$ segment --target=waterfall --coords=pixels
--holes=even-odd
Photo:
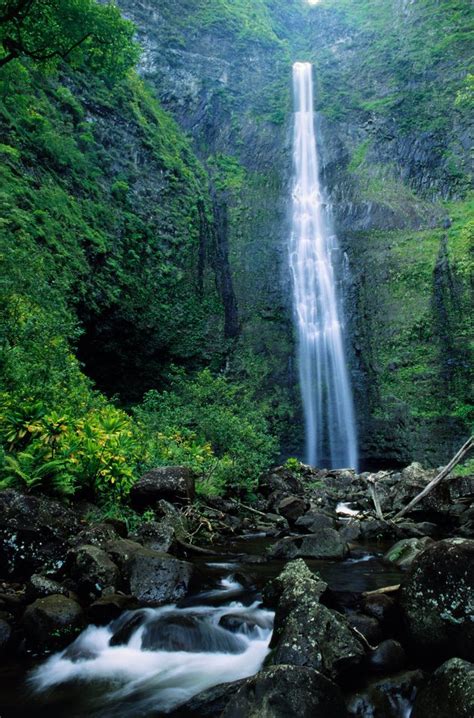
[[[312,465],[328,465],[332,468],[350,467],[357,468],[357,443],[352,395],[346,362],[341,312],[335,276],[335,267],[339,254],[337,239],[329,230],[330,224],[324,195],[320,184],[314,124],[312,76],[311,63],[296,62],[293,67],[293,80],[295,111],[294,134],[294,171],[292,213],[292,230],[290,240],[290,265],[293,281],[294,304],[298,335],[299,373],[306,428],[306,461]]]

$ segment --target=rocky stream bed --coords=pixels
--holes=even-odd
[[[131,494],[132,505],[148,519],[131,527],[121,520],[90,522],[91,506],[80,502],[68,506],[46,497],[7,490],[0,493],[0,715],[4,718],[67,716],[123,717],[160,715],[235,718],[341,717],[382,718],[471,718],[474,714],[474,477],[447,478],[404,519],[392,519],[436,474],[414,463],[405,470],[356,475],[353,471],[277,468],[261,479],[258,500],[248,505],[237,499],[194,500],[193,477],[183,468],[158,469],[142,477]]]

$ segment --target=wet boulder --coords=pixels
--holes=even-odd
[[[380,623],[376,618],[361,614],[354,613],[348,616],[348,621],[351,627],[360,633],[361,633],[368,643],[374,646],[382,641],[383,635],[382,629]]]
[[[26,608],[22,621],[24,632],[28,643],[36,648],[45,649],[59,648],[70,642],[83,626],[84,618],[81,606],[74,600],[61,595],[52,595],[37,600]]]
[[[83,545],[71,551],[68,557],[68,562],[71,566],[70,573],[77,583],[80,593],[85,595],[100,596],[107,589],[112,592],[117,588],[120,578],[120,573],[118,567],[109,557],[105,551],[96,546],[90,545]]]
[[[241,636],[227,630],[222,626],[204,621],[197,616],[182,614],[170,614],[151,621],[147,621],[144,627],[142,635],[142,650],[185,651],[191,653],[215,653],[238,654],[243,653],[249,645]]]
[[[245,679],[228,683],[220,684],[204,691],[194,696],[188,701],[166,715],[170,718],[214,718],[220,716],[232,697],[245,683]]]
[[[71,546],[76,547],[83,545],[92,545],[101,548],[108,542],[117,539],[118,535],[116,529],[111,523],[103,523],[89,524],[75,535],[71,537],[70,542]]]
[[[282,718],[294,716],[301,718],[346,718],[347,714],[340,690],[336,685],[313,669],[286,665],[281,665],[265,669],[246,681],[232,697],[222,713],[221,718]]]
[[[159,522],[156,521],[146,522],[140,525],[136,533],[137,538],[144,546],[153,550],[168,553],[176,548],[176,535],[175,530],[169,521],[164,520]]]
[[[337,531],[331,528],[322,528],[315,532],[304,537],[298,550],[298,556],[316,559],[342,559],[348,552],[347,544],[343,540]]]
[[[397,604],[393,598],[383,593],[374,593],[363,598],[361,605],[362,611],[369,617],[377,619],[384,630],[391,630],[398,622],[399,614]]]
[[[278,496],[282,499],[284,495],[300,495],[304,493],[304,482],[294,472],[284,467],[279,467],[262,476],[259,481],[258,494],[268,499],[271,495]]]
[[[313,510],[310,510],[296,520],[296,527],[300,530],[310,534],[315,533],[321,529],[334,528],[334,520],[327,514]]]
[[[133,554],[124,567],[124,572],[130,594],[142,603],[153,605],[157,605],[178,600],[186,595],[193,571],[193,567],[190,563],[179,560],[168,554],[154,551],[146,548],[142,548]]]
[[[133,608],[137,606],[136,602],[129,596],[114,593],[102,596],[92,603],[89,607],[87,611],[88,620],[95,625],[106,625],[120,616],[125,610]]]
[[[145,473],[133,486],[130,493],[130,499],[133,507],[140,510],[150,507],[154,507],[161,499],[173,503],[184,504],[193,500],[195,495],[195,477],[193,472],[186,467],[178,466],[159,467]]]
[[[140,543],[127,539],[120,538],[107,542],[104,547],[104,548],[111,561],[121,570],[134,553],[142,548]]]
[[[383,558],[386,562],[391,563],[401,568],[408,568],[419,554],[433,542],[431,538],[427,537],[421,538],[408,538],[400,540],[395,544],[385,553]]]
[[[441,665],[433,674],[417,695],[411,716],[411,718],[462,718],[472,718],[474,714],[474,664],[458,658],[453,658]]]
[[[459,657],[468,660],[474,660],[474,623],[472,619],[474,612],[474,540],[454,538],[436,542],[430,546],[417,557],[402,584],[400,592],[400,603],[409,638],[415,650],[431,658],[435,656],[439,658]]]
[[[384,678],[371,681],[365,689],[350,696],[347,701],[348,714],[357,718],[374,718],[379,716],[385,718],[398,718],[405,715],[409,715],[409,709],[412,704],[416,694],[425,679],[425,674],[420,670],[408,671]],[[433,718],[438,715],[434,713],[429,718]]]
[[[306,501],[300,497],[296,496],[287,496],[278,503],[277,508],[278,513],[291,523],[293,523],[303,515],[308,507],[308,505]]]
[[[406,655],[404,649],[398,641],[391,639],[387,639],[378,644],[374,650],[370,654],[368,660],[369,669],[374,673],[394,673],[402,669],[406,663]]]
[[[56,581],[46,576],[42,576],[41,574],[33,574],[30,578],[26,585],[26,597],[31,601],[37,598],[40,598],[55,594],[68,595],[69,592],[67,588]]]
[[[0,576],[16,579],[25,579],[39,570],[44,574],[53,575],[63,567],[70,536],[79,533],[79,523],[75,513],[57,501],[40,496],[25,495],[13,489],[0,491]]]
[[[303,559],[298,559],[288,563],[279,575],[267,584],[264,589],[263,594],[265,605],[274,608],[278,606],[280,612],[288,612],[297,606],[300,601],[306,597],[310,597],[314,602],[318,602],[320,597],[327,588],[327,584],[321,579],[319,575],[312,572]]]

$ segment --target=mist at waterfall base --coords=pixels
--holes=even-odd
[[[258,601],[248,605],[233,601],[222,606],[200,605],[182,608],[172,605],[159,608],[146,608],[127,612],[106,627],[89,626],[66,650],[54,655],[36,669],[30,677],[29,684],[39,698],[43,695],[50,709],[54,709],[54,691],[66,691],[70,697],[78,690],[80,707],[74,705],[67,713],[72,716],[92,716],[96,718],[123,718],[133,715],[142,716],[166,714],[198,693],[213,686],[251,676],[259,670],[267,654],[273,623],[273,613],[259,607]],[[201,600],[222,599],[242,590],[242,586],[229,577],[221,581],[219,589],[200,596]]]
[[[310,63],[296,62],[293,67],[293,85],[295,109],[293,158],[294,174],[292,197],[292,229],[290,239],[290,265],[293,283],[295,318],[297,324],[299,376],[305,420],[306,444],[306,460],[308,464],[333,468],[358,468],[356,429],[352,395],[345,354],[341,304],[339,300],[335,269],[340,254],[336,236],[331,234],[327,205],[320,182],[317,149],[314,126],[312,67]]]

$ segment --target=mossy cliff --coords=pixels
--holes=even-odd
[[[469,76],[464,61],[469,40],[469,10],[467,2],[357,2],[325,0],[313,7],[297,0],[240,1],[133,3],[121,0],[123,12],[137,23],[144,51],[140,71],[154,86],[162,102],[188,133],[212,180],[221,272],[225,278],[228,334],[233,340],[229,366],[236,371],[250,372],[273,403],[283,425],[288,450],[296,450],[300,429],[289,430],[292,414],[299,416],[286,251],[291,145],[291,63],[298,58],[314,62],[322,170],[333,206],[336,229],[349,261],[350,278],[346,283],[347,320],[362,452],[365,458],[404,462],[413,457],[433,463],[443,462],[468,431],[468,376],[470,215],[468,198]]]

